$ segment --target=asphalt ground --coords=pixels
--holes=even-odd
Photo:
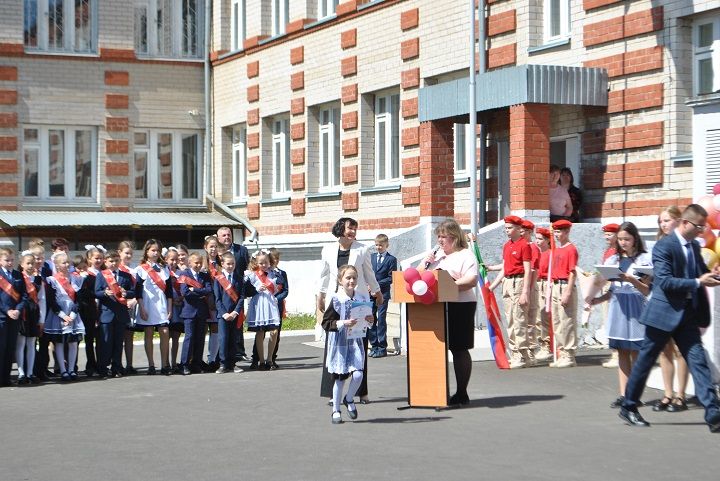
[[[318,396],[322,350],[305,344],[311,337],[283,337],[279,353],[280,370],[164,377],[144,375],[142,346],[136,346],[135,365],[141,369],[141,375],[105,380],[82,380],[69,384],[53,383],[0,389],[1,436],[0,471],[1,480],[219,480],[474,480],[491,479],[514,480],[719,480],[720,435],[709,433],[699,406],[682,413],[653,413],[649,407],[641,408],[651,428],[634,428],[624,425],[609,404],[616,396],[616,371],[599,367],[608,354],[603,351],[580,352],[579,367],[561,370],[542,367],[500,372],[492,362],[473,362],[469,406],[439,412],[429,409],[396,410],[406,404],[406,365],[404,356],[369,359],[371,405],[358,405],[359,419],[339,425],[330,423],[331,408]],[[660,398],[659,391],[645,390],[645,402]]]

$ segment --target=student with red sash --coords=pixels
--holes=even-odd
[[[215,300],[212,295],[208,299],[210,312],[210,317],[207,324],[209,332],[207,365],[203,364],[203,368],[208,372],[217,370],[219,367],[218,357],[219,351],[218,320],[215,311]],[[206,254],[204,267],[208,272],[213,280],[220,274],[221,266],[220,253],[224,248],[215,235],[210,235],[205,237],[204,249]]]
[[[192,253],[189,257],[188,262],[189,268],[179,273],[178,278],[181,288],[181,293],[184,299],[183,306],[181,313],[184,323],[185,336],[182,348],[181,361],[183,366],[182,371],[183,375],[202,372],[202,357],[204,349],[204,334],[210,313],[208,298],[212,293],[212,280],[209,273],[202,271],[202,257],[196,253]]]
[[[242,372],[241,368],[235,367],[236,331],[236,326],[242,323],[244,318],[243,311],[244,300],[243,295],[243,289],[244,279],[235,274],[235,257],[231,252],[225,252],[222,257],[221,265],[222,269],[214,279],[213,287],[219,333],[219,349],[220,365],[215,373]]]
[[[558,220],[552,224],[555,238],[555,248],[552,254],[552,291],[551,314],[557,357],[556,361],[550,363],[550,367],[563,368],[576,366],[575,353],[577,347],[577,290],[575,286],[578,257],[578,252],[575,246],[570,242],[569,235],[572,224],[569,220]]]
[[[20,272],[14,269],[14,256],[13,251],[7,248],[0,248],[0,387],[12,385],[10,374],[18,333],[18,324],[28,299],[23,278]]]
[[[272,358],[277,340],[278,330],[280,323],[280,317],[277,298],[274,296],[278,289],[276,274],[272,268],[272,263],[270,253],[264,249],[253,253],[250,262],[250,270],[246,275],[246,281],[253,285],[257,292],[251,299],[248,306],[247,319],[248,330],[256,332],[255,341],[255,349],[257,350],[258,360],[257,368],[264,370],[273,370],[277,368],[272,365]],[[267,352],[264,349],[264,341],[266,332],[270,333]],[[250,367],[255,367],[253,363]]]
[[[18,371],[18,385],[40,382],[39,378],[34,375],[35,353],[35,344],[42,331],[46,313],[46,306],[44,282],[37,269],[37,263],[35,257],[31,251],[24,251],[21,257],[19,265],[25,284],[28,300],[20,320],[15,355]]]
[[[170,353],[170,361],[172,373],[181,373],[177,363],[177,359],[179,348],[179,340],[180,334],[184,332],[184,324],[180,314],[182,310],[183,302],[180,285],[178,281],[177,272],[182,269],[179,268],[180,248],[171,246],[163,250],[163,256],[167,265],[170,277],[168,281],[172,289],[172,313],[169,326],[171,346]]]
[[[102,378],[108,377],[108,366],[112,366],[110,375],[114,377],[122,377],[123,373],[122,361],[123,341],[126,329],[130,322],[128,307],[128,299],[134,298],[135,293],[131,276],[118,268],[120,261],[120,255],[116,252],[109,252],[105,260],[106,269],[96,276],[95,287],[95,296],[99,301],[100,305],[99,322],[99,340],[98,375]]]
[[[85,373],[88,377],[92,377],[98,370],[97,360],[99,356],[98,329],[99,306],[95,294],[96,278],[105,267],[104,260],[106,249],[101,245],[86,245],[86,256],[87,268],[80,274],[84,279],[81,290],[78,293],[79,314],[83,321],[85,328],[85,334],[84,339],[85,343],[86,363]]]
[[[138,304],[138,314],[135,325],[143,327],[145,350],[148,361],[148,375],[154,375],[156,371],[153,352],[153,334],[156,329],[160,336],[161,366],[161,374],[170,376],[171,372],[169,357],[169,324],[172,313],[172,288],[169,282],[170,274],[161,255],[162,247],[161,243],[154,239],[148,239],[143,249],[143,256],[140,264],[136,270],[136,297]]]
[[[135,326],[137,315],[137,302],[135,298],[128,298],[127,304],[129,311],[129,317],[130,321],[126,328],[124,335],[124,350],[126,358],[126,365],[123,373],[129,375],[137,374],[137,370],[133,366],[134,336],[134,332],[143,332],[143,328]],[[134,289],[136,280],[136,267],[133,267],[132,262],[135,246],[133,242],[129,241],[123,241],[119,243],[118,250],[120,257],[120,261],[118,265],[118,269],[131,276]]]

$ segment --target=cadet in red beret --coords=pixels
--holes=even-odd
[[[616,249],[615,249],[617,234],[619,229],[619,225],[615,223],[609,223],[602,227],[607,246],[602,258],[601,265],[610,257],[616,254]]]
[[[512,215],[504,218],[505,224],[505,232],[509,239],[503,247],[503,263],[488,268],[501,272],[490,285],[490,289],[494,289],[502,282],[502,294],[508,326],[509,347],[511,352],[510,369],[521,368],[536,363],[533,353],[530,349],[527,333],[528,327],[528,310],[531,297],[532,253],[530,246],[522,235],[522,219]]]
[[[537,335],[538,350],[535,354],[536,361],[548,361],[552,356],[552,352],[550,342],[549,315],[545,308],[547,302],[548,292],[548,271],[551,251],[550,248],[550,238],[551,234],[548,228],[537,228],[535,238],[535,245],[540,249],[540,256],[538,266],[537,283],[538,301],[538,308],[535,319],[535,331]],[[531,317],[530,322],[534,322]]]
[[[538,315],[539,301],[537,286],[537,279],[539,267],[540,254],[541,254],[539,247],[535,243],[534,231],[535,225],[529,220],[523,219],[521,223],[523,237],[531,248],[531,266],[530,289],[530,296],[528,310],[528,328],[527,332],[529,349],[534,355],[538,348],[538,332],[536,328],[536,320]]]
[[[557,356],[556,361],[550,363],[550,367],[564,368],[576,366],[575,353],[577,347],[577,330],[576,326],[577,306],[577,292],[575,288],[576,270],[578,259],[578,252],[575,246],[569,241],[569,234],[572,223],[567,220],[558,220],[552,224],[555,237],[555,246],[552,256],[552,266],[551,270],[552,290],[551,312]]]

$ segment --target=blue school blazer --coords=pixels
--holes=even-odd
[[[9,276],[5,276],[2,269],[0,269],[0,276],[3,276],[12,286],[15,292],[19,294],[20,298],[18,301],[1,289],[0,290],[0,325],[4,324],[8,319],[7,314],[7,310],[16,310],[23,311],[28,300],[28,296],[26,290],[24,280],[21,273],[19,271],[15,270],[10,271]]]
[[[233,274],[232,279],[232,286],[239,297],[238,302],[233,302],[231,297],[227,294],[218,280],[213,280],[213,288],[216,310],[216,317],[218,321],[223,320],[222,315],[233,311],[240,313],[243,311],[244,303],[243,290],[244,276],[239,277]]]
[[[114,296],[110,297],[105,294],[105,289],[109,287],[101,272],[96,276],[95,287],[95,297],[99,300],[100,308],[99,321],[105,324],[110,323],[115,319],[122,323],[129,324],[130,320],[129,314],[127,306],[120,303]],[[118,285],[126,290],[127,298],[134,298],[135,294],[131,276],[123,271],[118,270]]]
[[[180,316],[184,319],[192,319],[199,318],[205,320],[210,317],[210,312],[208,300],[208,296],[212,294],[212,281],[209,273],[201,271],[198,275],[198,281],[203,287],[191,290],[187,284],[181,283],[181,293],[184,297],[183,307]],[[191,269],[187,269],[177,274],[179,279],[183,275],[194,279]]]

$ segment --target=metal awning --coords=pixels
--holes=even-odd
[[[94,227],[98,228],[129,227],[143,228],[148,227],[171,228],[216,227],[225,226],[237,229],[245,224],[240,221],[215,212],[111,212],[65,211],[0,211],[0,226],[18,229],[48,227]]]
[[[608,77],[605,69],[548,65],[521,65],[499,69],[477,75],[475,106],[477,112],[526,103],[601,106],[607,106],[608,98]],[[421,88],[419,94],[419,121],[426,121],[465,115],[469,114],[469,81],[466,77]]]

